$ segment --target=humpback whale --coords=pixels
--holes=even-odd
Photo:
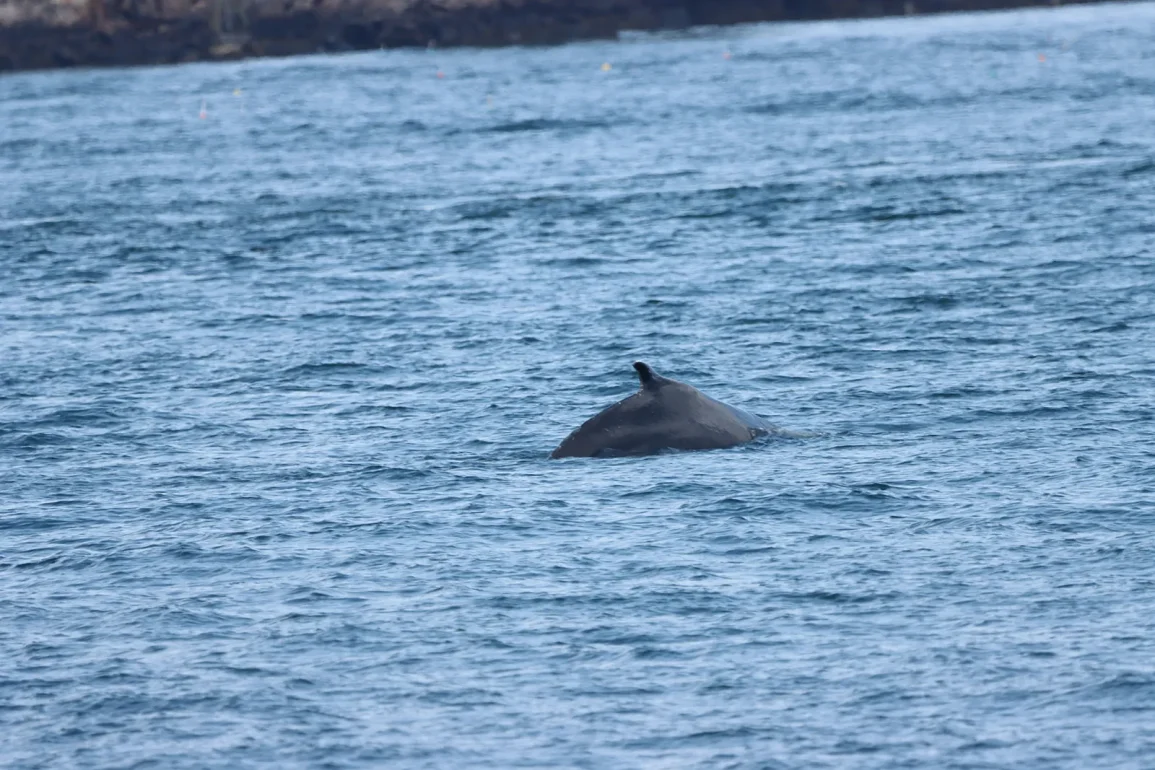
[[[632,364],[640,379],[640,388],[638,392],[598,413],[572,432],[551,454],[550,458],[626,456],[652,454],[666,449],[697,450],[731,447],[777,431],[776,427],[764,419],[710,398],[692,386],[659,375],[646,363],[639,361]]]

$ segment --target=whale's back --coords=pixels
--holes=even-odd
[[[690,385],[658,377],[658,382],[648,384],[645,379],[639,392],[605,409],[584,423],[567,437],[552,454],[551,458],[622,456],[652,454],[666,449],[693,450],[724,448],[747,442],[772,430],[773,426],[763,419],[710,398]]]

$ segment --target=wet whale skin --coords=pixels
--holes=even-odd
[[[606,408],[573,431],[550,455],[554,459],[573,457],[610,457],[654,454],[666,450],[705,450],[736,446],[772,432],[775,426],[761,418],[711,398],[692,386],[659,375],[644,362],[635,362],[634,367],[642,384],[638,392]]]

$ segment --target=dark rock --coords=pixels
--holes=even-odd
[[[238,0],[89,0],[89,4],[67,4],[46,0],[9,0],[16,3],[16,17],[0,27],[0,71],[58,67],[144,64],[249,56],[269,56],[388,47],[538,45],[582,39],[612,38],[624,30],[676,29],[694,25],[956,11],[1054,4],[1053,0],[767,0],[456,0],[285,0],[277,4]]]
[[[342,30],[341,36],[345,43],[353,49],[365,49],[373,47],[377,39],[377,34],[370,24],[346,24]]]

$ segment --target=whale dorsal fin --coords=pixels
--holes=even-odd
[[[659,375],[647,364],[637,360],[633,365],[639,377],[642,390],[655,390],[662,384],[666,382],[666,378]]]

